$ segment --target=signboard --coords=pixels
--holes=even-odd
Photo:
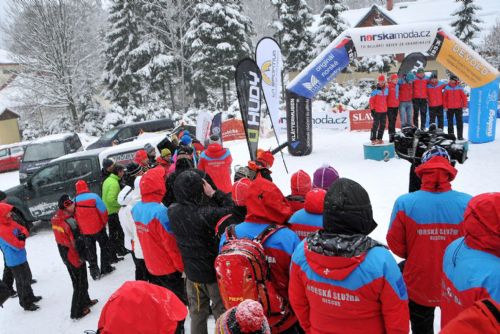
[[[233,119],[229,119],[231,120],[224,121],[222,124],[222,137],[223,141],[228,141],[244,139],[246,138],[244,129],[243,124],[241,120]]]
[[[312,114],[312,128],[317,128],[339,130],[350,130],[349,116],[349,112],[342,112],[338,113],[329,111],[313,111]],[[286,131],[286,119],[287,118],[283,117],[280,123],[282,129]]]
[[[371,111],[367,109],[368,110],[353,110],[349,111],[349,115],[350,131],[370,131],[372,127],[373,122],[373,118],[371,114]],[[401,128],[401,125],[399,115],[396,122],[396,128]],[[388,124],[388,120],[386,120],[386,131]]]

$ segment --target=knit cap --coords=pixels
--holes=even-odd
[[[253,300],[245,300],[237,306],[230,309],[220,316],[216,323],[216,333],[221,334],[243,334],[247,333],[258,334],[271,334],[270,328],[262,307],[261,304]]]
[[[339,177],[339,175],[337,171],[331,166],[327,165],[323,165],[323,166],[319,168],[314,172],[313,181],[313,188],[321,188],[327,191],[332,183],[334,183]]]

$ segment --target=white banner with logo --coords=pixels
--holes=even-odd
[[[352,39],[358,56],[367,56],[389,54],[400,54],[398,53],[408,54],[414,52],[424,52],[430,49],[436,37],[439,26],[436,24],[413,24],[409,25],[375,26],[363,28],[349,29],[347,33]]]
[[[276,132],[276,137],[279,138],[280,132],[280,128],[279,124],[280,114],[279,108],[280,106],[281,84],[282,56],[279,44],[273,39],[269,37],[264,37],[258,43],[256,49],[256,62],[262,73],[262,88],[266,104],[267,104],[271,119]]]
[[[206,139],[209,137],[212,118],[211,114],[207,112],[200,112],[197,117],[196,120],[196,138],[203,144],[204,144]]]
[[[322,111],[313,111],[312,114],[312,127],[315,128],[329,129],[340,130],[350,130],[350,125],[349,112],[347,111],[342,112]],[[282,129],[286,132],[286,120],[284,116],[280,124]]]

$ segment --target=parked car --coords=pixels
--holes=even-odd
[[[30,143],[28,142],[21,142],[5,145],[0,146],[0,172],[4,172],[8,171],[17,170],[20,168],[20,162],[22,158],[24,152],[24,148]]]
[[[156,132],[170,130],[175,127],[174,122],[170,119],[161,119],[157,120],[149,121],[127,124],[121,125],[110,130],[105,133],[95,142],[89,145],[86,149],[93,149],[101,147],[107,147],[131,141],[135,139],[143,132]]]
[[[52,135],[40,138],[33,141],[28,145],[27,145],[22,158],[19,173],[19,178],[21,183],[26,182],[27,178],[34,174],[38,170],[52,160],[61,156],[83,150],[81,140],[76,133],[65,133],[61,134]]]
[[[125,164],[132,160],[136,151],[143,148],[146,143],[150,143],[154,146],[164,138],[165,134],[149,135],[132,142],[107,148],[101,148],[68,154],[53,160],[39,169],[26,179],[26,182],[5,191],[7,195],[6,201],[17,208],[22,218],[28,222],[49,220],[57,208],[57,201],[61,194],[66,193],[71,196],[75,196],[75,183],[82,178],[87,182],[91,191],[101,195],[101,174],[102,163],[105,158],[113,158],[116,162]]]

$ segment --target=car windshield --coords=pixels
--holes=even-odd
[[[108,131],[102,135],[100,139],[105,141],[108,140],[112,139],[117,133],[117,132],[121,129],[117,128]]]
[[[23,162],[28,162],[39,161],[57,158],[65,154],[64,143],[65,142],[60,141],[56,142],[50,142],[31,145],[27,147],[23,158]]]

